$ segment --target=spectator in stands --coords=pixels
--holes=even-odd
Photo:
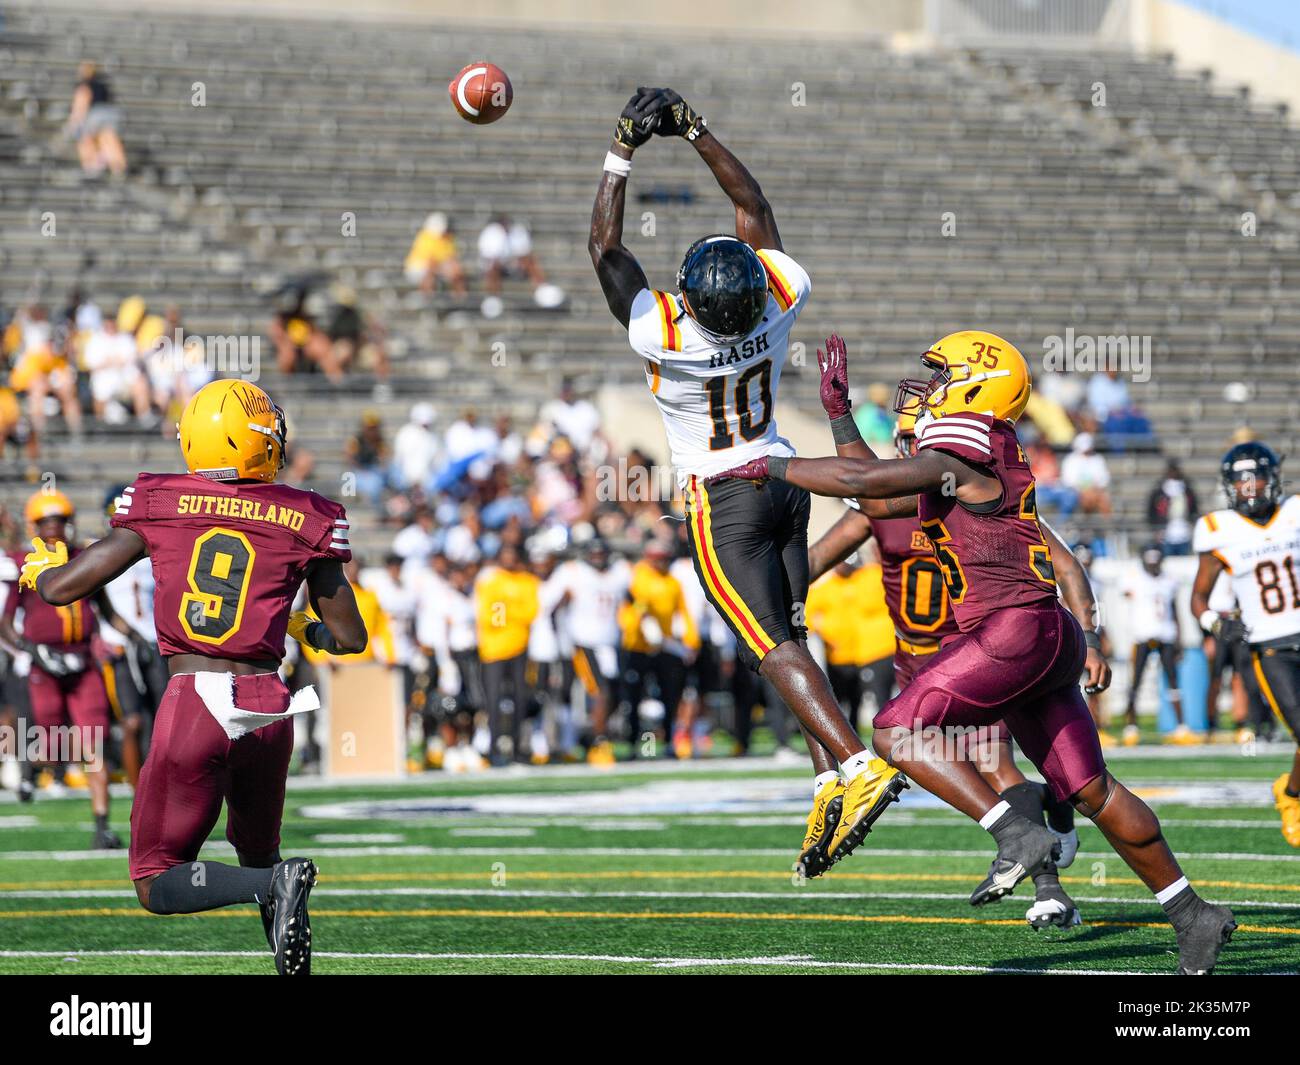
[[[34,303],[15,316],[11,329],[16,339],[16,358],[9,382],[14,393],[26,395],[31,432],[28,441],[28,453],[33,457],[39,453],[39,444],[46,427],[45,399],[53,394],[59,400],[66,424],[74,437],[79,437],[82,430],[82,414],[76,391],[76,371],[63,354],[55,349],[52,329],[45,306]]]
[[[1088,382],[1086,401],[1090,410],[1099,423],[1104,424],[1113,411],[1126,410],[1132,406],[1127,385],[1119,376],[1118,371],[1110,370],[1103,373],[1093,374]]]
[[[529,697],[527,682],[527,652],[532,624],[538,613],[540,581],[526,566],[521,552],[512,545],[504,545],[494,565],[481,572],[475,588],[478,645],[491,743],[490,759],[493,765],[505,765],[512,759],[527,760],[520,742],[522,719]]]
[[[408,281],[419,286],[420,291],[427,294],[434,293],[440,280],[449,287],[454,296],[464,299],[468,296],[464,270],[461,262],[452,224],[443,212],[435,212],[428,215],[412,244],[405,261],[404,272]]]
[[[119,330],[117,319],[110,316],[102,321],[100,327],[87,339],[82,358],[83,364],[89,375],[93,407],[96,417],[107,424],[120,425],[128,418],[125,404],[130,404],[138,423],[143,426],[151,424],[152,412],[148,379],[142,368],[135,336]]]
[[[1040,507],[1057,509],[1063,519],[1071,516],[1078,502],[1078,493],[1061,482],[1061,465],[1053,449],[1041,440],[1028,445],[1025,449],[1036,484],[1036,499]]]
[[[83,173],[97,176],[107,168],[115,176],[125,175],[127,167],[126,155],[118,131],[121,121],[121,110],[113,101],[113,94],[107,80],[93,62],[82,62],[79,67],[79,82],[74,92],[66,127],[69,134],[76,138],[78,153]]]
[[[1062,464],[1061,471],[1061,484],[1077,493],[1079,511],[1086,514],[1111,515],[1112,507],[1109,491],[1110,472],[1104,457],[1096,452],[1092,434],[1084,432],[1076,437],[1071,451]]]
[[[397,533],[392,544],[392,551],[408,562],[413,560],[422,561],[429,558],[439,547],[441,540],[439,536],[433,511],[429,507],[421,505],[415,508],[411,522]]]
[[[494,454],[499,439],[492,428],[480,424],[476,409],[470,406],[462,412],[461,417],[448,428],[445,438],[444,445],[448,467],[460,467],[462,472],[476,459]]]
[[[484,531],[482,518],[479,508],[471,502],[460,506],[458,523],[447,529],[443,543],[443,552],[450,561],[457,564],[477,563],[485,554],[491,554],[496,545],[495,539],[490,539]]]
[[[348,286],[336,285],[330,291],[330,304],[325,316],[323,327],[313,332],[305,347],[306,355],[332,383],[339,383],[344,375],[355,368],[363,368],[372,372],[381,384],[387,381],[390,369],[383,327],[359,308],[355,291]]]
[[[1177,461],[1170,458],[1162,477],[1153,488],[1148,499],[1148,521],[1156,532],[1165,555],[1183,555],[1191,553],[1192,523],[1199,514],[1196,496]]]
[[[404,491],[418,488],[426,493],[432,491],[432,483],[442,452],[442,445],[433,429],[436,419],[436,411],[432,404],[422,401],[411,406],[407,421],[398,431],[394,439],[392,464],[389,475],[392,486]]]
[[[554,432],[566,437],[580,453],[586,454],[600,428],[600,416],[595,406],[588,400],[577,395],[574,380],[570,375],[562,379],[558,398],[548,402],[541,408],[540,421],[552,428]]]
[[[486,317],[495,317],[501,313],[502,280],[506,277],[526,277],[533,287],[534,301],[539,307],[552,308],[560,305],[564,298],[563,290],[548,282],[534,252],[531,235],[525,226],[502,214],[493,218],[481,232],[478,239],[478,252],[488,298],[484,300],[483,312]]]
[[[379,505],[385,484],[385,478],[390,452],[384,437],[381,418],[377,411],[368,410],[363,413],[360,428],[347,442],[345,452],[349,471],[354,475],[357,492],[373,505]]]
[[[214,374],[207,360],[202,338],[186,335],[179,306],[169,303],[162,317],[163,326],[160,335],[142,351],[151,387],[153,405],[162,414],[163,434],[174,432],[174,424],[193,395],[213,378]]]

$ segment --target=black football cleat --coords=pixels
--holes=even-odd
[[[1212,974],[1221,950],[1230,940],[1237,926],[1232,912],[1225,907],[1204,902],[1195,918],[1183,929],[1176,932],[1179,951],[1178,975],[1207,975]]]
[[[268,898],[268,901],[259,904],[259,909],[265,935],[270,949],[275,952],[274,929],[274,902]]]
[[[307,906],[309,895],[316,882],[317,871],[313,862],[305,858],[291,858],[277,864],[273,873],[269,940],[274,953],[277,974],[287,976],[305,976],[311,973],[311,931]]]
[[[123,848],[123,843],[120,837],[110,829],[99,829],[94,832],[92,839],[92,849],[99,850],[115,850]]]
[[[20,781],[17,793],[17,798],[20,803],[30,803],[34,801],[35,795],[35,785],[30,779],[24,779]]]
[[[981,906],[998,900],[1010,894],[1023,879],[1041,870],[1045,862],[1059,858],[1061,845],[1054,834],[1046,827],[1025,820],[1025,832],[999,845],[998,855],[991,864],[989,874],[970,896],[971,906]]]

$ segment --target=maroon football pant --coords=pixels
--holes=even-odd
[[[1104,764],[1097,732],[1078,684],[1087,651],[1082,632],[1074,618],[1056,602],[1026,607],[1011,607],[990,615],[976,630],[947,639],[938,653],[928,657],[907,686],[873,720],[875,730],[894,730],[898,738],[922,729],[991,726],[1001,720],[1026,755],[1041,772],[1059,800],[1066,800],[1103,772]]]
[[[151,745],[132,805],[129,863],[131,880],[161,873],[178,864],[193,862],[218,820],[223,799],[227,807],[227,839],[241,854],[262,855],[274,852],[279,846],[287,773],[293,744],[292,718],[266,725],[232,741],[196,693],[193,674],[172,676],[156,715]],[[239,708],[267,714],[282,713],[289,705],[290,693],[276,673],[235,677],[234,703]]]
[[[28,678],[29,705],[34,725],[46,732],[70,724],[80,732],[80,750],[86,758],[98,758],[102,752],[111,722],[110,706],[102,677],[95,667],[68,676],[56,677],[33,665]]]

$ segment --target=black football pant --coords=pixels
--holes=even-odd
[[[520,752],[519,739],[521,725],[529,697],[526,681],[528,656],[524,653],[510,658],[482,663],[481,672],[485,703],[489,718],[489,729],[494,759],[504,753],[501,741],[507,736],[511,740],[511,755],[517,758]]]
[[[1295,740],[1300,743],[1300,644],[1292,642],[1286,644],[1254,645],[1251,649],[1255,677],[1265,702],[1276,716],[1290,731]]]
[[[632,757],[637,757],[641,740],[641,727],[638,704],[650,693],[649,683],[653,678],[659,701],[664,705],[664,722],[666,746],[671,751],[671,736],[678,709],[685,687],[687,670],[684,659],[666,650],[653,653],[627,652],[624,673],[624,688],[629,706],[629,723]]]

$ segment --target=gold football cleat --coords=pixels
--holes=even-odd
[[[1116,746],[1118,742],[1112,734],[1103,730],[1098,730],[1099,745],[1103,748],[1112,748]]]
[[[818,790],[814,798],[813,807],[807,819],[807,830],[795,870],[804,878],[818,877],[832,865],[827,855],[831,837],[840,819],[846,787],[838,775],[835,780],[825,782]]]
[[[1276,806],[1281,816],[1281,828],[1283,836],[1291,846],[1300,848],[1300,799],[1287,795],[1285,790],[1289,779],[1289,773],[1284,773],[1273,782],[1272,790]]]
[[[881,759],[875,758],[869,763],[868,768],[847,783],[840,822],[833,832],[828,849],[828,858],[832,864],[843,859],[861,844],[875,822],[891,803],[898,801],[902,791],[909,786],[904,776]]]
[[[1124,728],[1122,735],[1122,742],[1125,747],[1132,747],[1138,745],[1141,738],[1140,731],[1136,725],[1129,725]]]
[[[587,755],[588,764],[603,767],[616,765],[616,758],[612,744],[607,741],[602,741],[593,744],[589,749]]]

